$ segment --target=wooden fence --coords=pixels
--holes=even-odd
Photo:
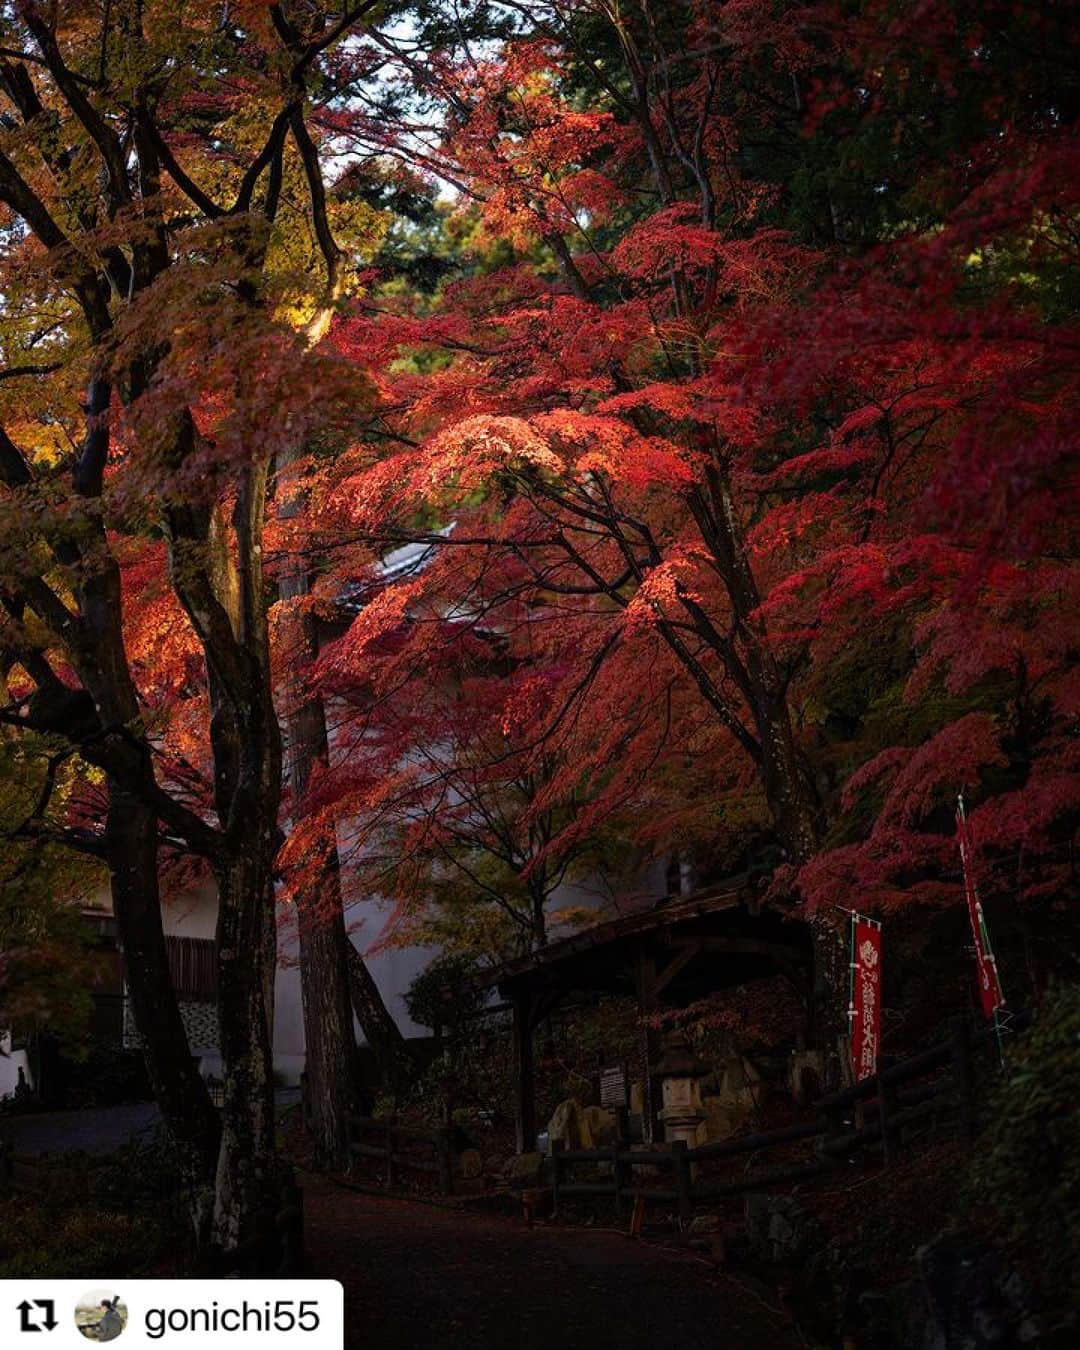
[[[453,1156],[450,1133],[446,1128],[429,1131],[399,1125],[393,1118],[381,1119],[358,1116],[349,1116],[349,1149],[351,1157],[377,1159],[383,1162],[383,1183],[386,1190],[393,1190],[402,1171],[411,1171],[435,1175],[438,1192],[448,1196],[453,1193]]]
[[[618,1139],[608,1148],[569,1151],[557,1141],[552,1144],[550,1161],[554,1207],[563,1196],[607,1196],[620,1208],[635,1202],[672,1204],[682,1221],[689,1219],[696,1202],[803,1180],[830,1171],[855,1152],[880,1145],[887,1164],[893,1160],[911,1126],[948,1114],[967,1137],[974,1133],[975,1055],[988,1036],[971,1037],[966,1020],[956,1019],[946,1041],[883,1070],[876,1076],[818,1100],[816,1119],[772,1131],[696,1146],[673,1141],[666,1152],[631,1148],[626,1136],[625,1113],[619,1113]],[[697,1164],[744,1157],[748,1160],[812,1139],[816,1141],[815,1156],[718,1180],[703,1176]],[[590,1180],[572,1181],[572,1169],[581,1165],[609,1167],[610,1175]],[[634,1168],[649,1168],[668,1175],[642,1185],[634,1183]],[[905,1090],[904,1086],[930,1075],[938,1076]]]

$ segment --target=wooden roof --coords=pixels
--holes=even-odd
[[[497,988],[504,997],[513,998],[531,990],[558,988],[600,992],[632,992],[638,960],[647,955],[663,960],[674,955],[681,960],[678,980],[671,980],[666,999],[692,999],[712,990],[763,978],[778,971],[802,970],[811,960],[810,933],[804,921],[758,905],[756,892],[744,881],[703,890],[683,898],[665,898],[650,907],[593,925],[474,977],[476,988]],[[705,960],[682,959],[682,952],[709,958]]]

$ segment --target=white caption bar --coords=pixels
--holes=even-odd
[[[8,1350],[81,1350],[116,1342],[116,1350],[150,1346],[218,1350],[344,1350],[343,1291],[340,1282],[322,1279],[101,1279],[0,1279],[0,1344]]]

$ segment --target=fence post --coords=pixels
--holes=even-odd
[[[689,1223],[693,1208],[690,1162],[688,1155],[688,1146],[685,1140],[676,1140],[670,1144],[680,1226],[684,1227]]]
[[[623,1190],[632,1187],[632,1165],[619,1156],[630,1149],[630,1145],[625,1108],[620,1108],[616,1114],[617,1128],[613,1152],[613,1167],[616,1213],[620,1214],[624,1211],[626,1200],[622,1194]]]
[[[453,1194],[452,1159],[450,1129],[444,1125],[437,1129],[434,1140],[440,1193],[447,1196]]]
[[[893,1127],[892,1118],[898,1109],[897,1086],[893,1083],[878,1077],[878,1096],[879,1120],[883,1150],[884,1161],[887,1166],[891,1163],[900,1144],[899,1132]]]
[[[565,1143],[561,1140],[551,1140],[550,1145],[550,1157],[552,1173],[552,1199],[553,1215],[558,1213],[562,1165],[561,1155],[565,1148]]]
[[[975,1133],[973,1071],[970,1036],[966,1018],[962,1015],[953,1018],[951,1028],[951,1045],[954,1085],[959,1101],[961,1130],[965,1138],[972,1139]]]
[[[300,1075],[300,1095],[302,1122],[305,1130],[310,1131],[312,1127],[313,1116],[309,1077],[307,1071],[303,1070]]]
[[[385,1127],[386,1135],[386,1158],[385,1189],[389,1191],[394,1188],[396,1180],[396,1173],[394,1153],[394,1125],[392,1121],[388,1121]]]

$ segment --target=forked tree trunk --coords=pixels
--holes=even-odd
[[[746,544],[745,532],[722,458],[717,455],[708,469],[695,514],[704,539],[715,560],[729,596],[744,661],[747,687],[743,692],[750,707],[760,751],[757,765],[776,833],[789,863],[796,867],[808,860],[819,845],[820,830],[814,790],[797,752],[786,688],[757,616],[760,599]],[[811,921],[815,958],[814,1037],[828,1055],[841,1052],[840,1041],[846,1029],[843,943],[827,915]],[[674,205],[678,196],[650,104],[652,93],[640,72],[648,66],[636,49],[630,30],[619,28],[618,35],[630,87],[633,92],[632,112],[642,134],[658,195],[665,205]],[[684,274],[678,267],[672,269],[673,302],[676,315],[693,329],[696,322],[693,299]],[[714,221],[715,196],[707,173],[695,173],[701,218],[707,225]]]
[[[745,530],[732,490],[728,468],[718,445],[703,444],[707,468],[692,510],[728,593],[734,622],[731,635],[721,634],[707,624],[702,634],[724,661],[736,651],[731,641],[736,638],[743,677],[741,691],[751,711],[758,748],[756,761],[771,818],[788,863],[797,867],[811,858],[821,839],[816,794],[798,754],[785,681],[771,651],[759,617],[760,596],[746,544]],[[810,921],[815,957],[815,990],[811,1022],[816,1041],[827,1056],[842,1055],[846,1005],[843,943],[828,915]],[[634,113],[646,145],[658,194],[666,206],[675,204],[677,197],[650,108],[650,93],[638,74],[641,69],[628,34],[620,30],[620,41],[634,98]],[[672,269],[673,306],[677,316],[693,330],[696,321],[691,291],[680,268]],[[701,218],[711,222],[714,204],[707,176],[698,176]],[[828,1077],[835,1079],[834,1066],[827,1066]]]
[[[273,876],[281,782],[280,734],[273,707],[261,541],[268,470],[260,427],[252,426],[247,458],[219,475],[196,470],[197,430],[191,411],[163,415],[148,437],[146,468],[163,473],[160,508],[173,588],[203,649],[209,680],[216,822],[213,826],[154,782],[150,736],[125,653],[119,567],[106,534],[112,508],[101,508],[110,460],[109,412],[116,393],[128,408],[156,397],[153,386],[169,353],[169,324],[155,328],[150,290],[188,250],[170,238],[162,189],[163,170],[193,205],[188,220],[230,218],[254,226],[228,231],[235,248],[231,288],[256,316],[264,301],[259,280],[281,196],[286,134],[290,132],[303,163],[313,224],[326,264],[327,299],[308,342],[324,335],[343,285],[342,257],[330,234],[318,151],[303,120],[305,70],[363,16],[364,5],[322,40],[310,42],[285,18],[279,26],[292,75],[265,148],[249,161],[232,207],[214,202],[173,161],[157,119],[156,81],[138,79],[117,105],[101,80],[101,100],[88,98],[67,65],[68,18],[27,5],[19,12],[39,51],[4,63],[0,79],[26,130],[19,148],[36,141],[48,173],[28,182],[8,155],[0,155],[0,199],[39,242],[57,290],[77,301],[84,322],[75,349],[94,354],[83,446],[73,458],[71,491],[89,510],[58,513],[59,528],[43,526],[53,557],[32,580],[34,608],[78,673],[100,723],[75,739],[86,761],[107,771],[114,793],[107,845],[136,1014],[166,1118],[194,1176],[203,1172],[215,1136],[168,982],[157,902],[155,833],[159,820],[168,823],[173,837],[209,860],[218,886],[219,1005],[225,1092],[211,1240],[226,1256],[255,1241],[261,1217],[276,1196],[271,1035],[275,949]],[[0,440],[0,480],[17,490],[33,482],[36,471],[6,434]],[[127,350],[115,341],[114,322],[138,300],[149,326]],[[239,362],[235,407],[257,406],[259,361]],[[70,156],[57,150],[76,126],[94,160],[72,177]],[[96,232],[102,220],[137,221],[138,228],[102,247]],[[77,594],[75,614],[52,589],[53,559]],[[137,45],[143,38],[141,14],[134,13],[128,34]],[[115,391],[106,373],[123,367]],[[205,1208],[199,1179],[198,1228]]]
[[[201,636],[207,662],[216,812],[223,826],[220,845],[211,860],[219,897],[217,930],[218,998],[223,1079],[222,1133],[217,1172],[212,1244],[227,1268],[259,1270],[267,1215],[278,1207],[281,1178],[275,1154],[272,1033],[277,943],[274,866],[280,839],[278,820],[281,791],[281,737],[274,705],[262,562],[262,535],[268,463],[257,459],[242,476],[232,516],[232,548],[219,511],[203,513],[175,510],[170,513],[170,569],[178,595]],[[186,419],[187,436],[194,434],[191,419]]]

